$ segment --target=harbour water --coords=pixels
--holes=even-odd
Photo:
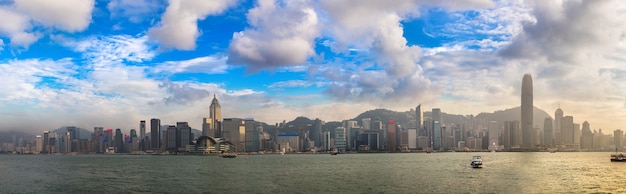
[[[347,154],[332,155],[324,154],[250,155],[230,159],[211,156],[89,155],[67,156],[41,155],[0,155],[0,193],[179,193],[604,193],[626,193],[626,163],[613,163],[609,161],[610,152],[528,152],[464,153],[449,153]],[[473,155],[481,155],[485,166],[481,169],[474,169],[469,166]]]

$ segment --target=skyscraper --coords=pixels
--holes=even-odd
[[[422,126],[424,119],[423,114],[423,110],[421,106],[421,104],[419,104],[416,108],[416,128],[418,135],[424,135],[424,133],[422,131]]]
[[[388,127],[387,126],[388,141],[387,139],[389,148],[388,150],[392,152],[395,152],[397,148],[397,142],[396,129],[396,125],[394,120],[389,120]]]
[[[322,121],[318,118],[316,118],[312,126],[312,130],[311,134],[312,138],[311,138],[314,142],[315,147],[322,147],[323,143],[322,142],[323,138],[322,129]],[[368,126],[369,128],[369,125]]]
[[[140,123],[140,136],[138,138],[139,142],[140,150],[146,150],[145,140],[146,126],[145,120],[141,120]]]
[[[215,94],[214,93],[214,97],[210,106],[210,117],[212,120],[210,128],[215,134],[213,137],[221,137],[221,118],[222,120],[221,113],[221,107],[217,99]],[[211,134],[208,135],[211,136]]]
[[[563,111],[559,108],[555,111],[554,130],[554,144],[557,145],[562,145],[563,142],[562,137],[562,127]]]
[[[124,148],[124,144],[123,135],[121,131],[121,129],[117,128],[115,131],[115,145],[116,153],[121,153],[125,152]]]
[[[623,148],[623,136],[624,132],[622,130],[618,129],[614,131],[614,141],[616,152],[619,151],[621,151]]]
[[[151,118],[151,144],[150,148],[153,150],[160,150],[161,146],[161,136],[160,123],[160,119],[153,118],[152,120]]]
[[[562,145],[573,145],[574,143],[574,129],[573,116],[566,116],[562,118],[561,123],[561,130],[562,128],[561,137]]]
[[[554,145],[553,144],[554,134],[552,122],[553,122],[551,117],[546,117],[544,121],[544,134],[543,139],[544,137],[543,145],[550,146]]]
[[[533,147],[534,141],[533,116],[533,93],[532,78],[530,74],[525,74],[522,81],[521,104],[521,124],[523,147],[529,148]]]

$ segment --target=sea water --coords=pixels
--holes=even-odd
[[[341,154],[334,156],[328,154],[240,155],[236,158],[221,158],[214,156],[163,156],[141,155],[79,155],[75,156],[35,155],[0,155],[0,193],[596,193],[601,192],[626,193],[626,163],[609,162],[610,152],[559,152],[555,153],[539,152],[455,152],[451,153],[392,153],[370,154]],[[473,155],[483,156],[483,169],[474,169],[469,166]]]

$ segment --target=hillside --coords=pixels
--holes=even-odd
[[[520,120],[521,116],[521,108],[519,107],[509,109],[496,111],[492,113],[481,113],[475,116],[478,119],[482,119],[485,121],[496,121],[500,124],[502,124],[506,121]],[[533,123],[534,127],[543,128],[544,120],[548,117],[553,118],[546,112],[534,106],[533,113]]]

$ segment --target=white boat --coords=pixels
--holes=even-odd
[[[482,161],[481,156],[473,156],[472,162],[471,163],[471,167],[474,168],[482,168]]]
[[[549,148],[546,150],[550,153],[554,153],[559,149],[557,148]]]

